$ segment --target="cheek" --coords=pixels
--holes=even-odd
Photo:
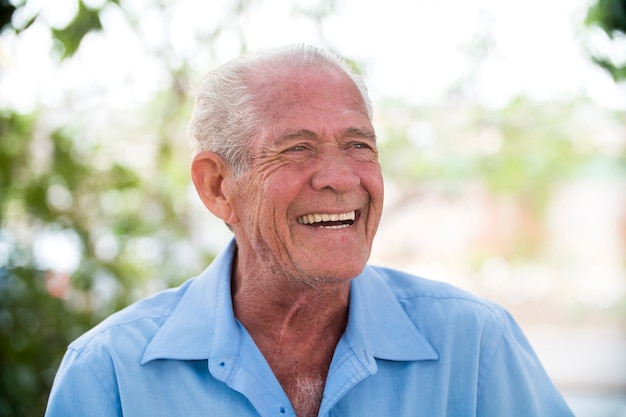
[[[257,186],[259,185],[252,182],[248,182],[245,187],[240,187],[240,198],[238,202],[237,209],[240,218],[247,224],[246,228],[256,228],[255,224],[260,220],[260,214],[261,216],[266,209],[262,206],[263,200],[258,196],[262,195],[262,190]]]
[[[250,188],[243,209],[248,213],[249,219],[258,228],[262,230],[261,234],[270,234],[284,227],[285,219],[287,219],[287,211],[292,198],[288,191],[290,188],[285,182],[273,181],[270,178],[262,183]]]
[[[362,171],[361,178],[362,184],[370,195],[370,199],[374,202],[378,201],[382,202],[384,195],[384,183],[381,169],[378,165],[377,167],[371,167]]]
[[[303,167],[299,169],[294,169],[290,167],[284,167],[279,171],[268,177],[265,182],[265,187],[260,190],[262,197],[265,201],[273,203],[280,207],[284,207],[288,205],[297,198],[304,186],[308,175]]]

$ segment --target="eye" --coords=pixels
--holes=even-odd
[[[351,143],[349,147],[353,149],[362,150],[372,150],[374,149],[372,145],[366,142],[353,142],[355,143]]]
[[[352,147],[358,149],[371,149],[371,146],[367,145],[369,144],[358,142],[360,143],[356,143],[352,144]]]
[[[305,144],[296,144],[298,145],[293,145],[286,148],[282,151],[283,154],[298,153],[302,153],[307,151],[310,150],[310,146],[309,146]]]
[[[348,144],[346,150],[349,155],[356,160],[363,161],[373,161],[377,160],[378,156],[378,150],[375,144],[371,142],[365,141],[356,141]]]

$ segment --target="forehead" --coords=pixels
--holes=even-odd
[[[366,106],[360,91],[348,75],[335,68],[311,69],[313,70],[284,68],[277,71],[260,71],[254,80],[256,96],[256,104],[261,112],[264,124],[264,131],[272,136],[288,131],[309,131],[321,134],[320,130],[346,130],[351,129],[372,130]]]

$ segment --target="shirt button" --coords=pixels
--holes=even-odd
[[[286,412],[286,411],[284,407],[280,407],[280,412],[281,414],[285,414]]]

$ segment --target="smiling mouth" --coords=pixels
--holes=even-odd
[[[356,211],[350,211],[350,212],[335,214],[309,214],[298,217],[297,221],[301,224],[314,227],[332,229],[339,229],[346,228],[354,224],[356,217]]]

